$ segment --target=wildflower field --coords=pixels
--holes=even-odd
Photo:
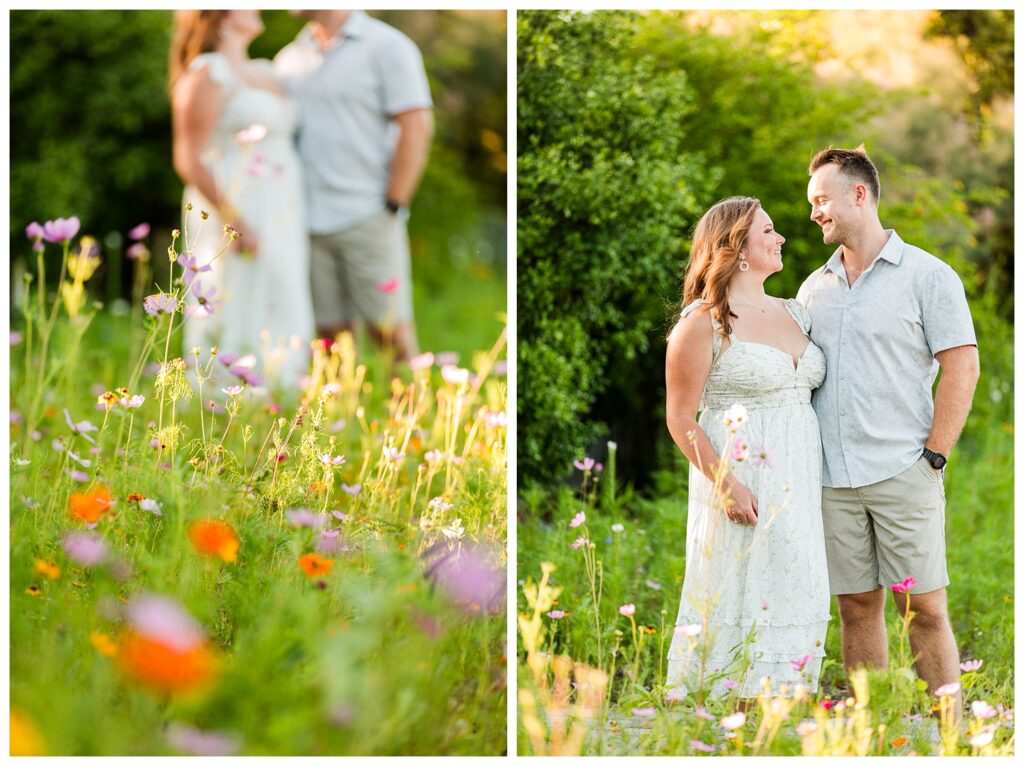
[[[474,354],[424,353],[407,366],[395,366],[385,351],[363,356],[349,335],[289,352],[311,354],[311,372],[291,391],[268,384],[259,361],[230,349],[181,350],[180,329],[194,311],[217,311],[188,250],[188,231],[149,250],[148,226],[133,229],[134,300],[115,311],[91,302],[88,283],[104,260],[74,217],[28,227],[34,268],[11,324],[10,527],[11,753],[60,755],[241,755],[502,754],[506,735],[505,579],[506,497],[504,329],[492,316],[491,346]],[[156,258],[171,262],[171,278],[155,286],[151,265]]]
[[[819,689],[768,687],[747,710],[735,696],[716,698],[706,693],[718,678],[707,674],[694,680],[689,695],[665,688],[666,656],[675,631],[686,641],[699,668],[710,638],[702,625],[675,626],[685,565],[686,519],[686,463],[680,454],[673,469],[658,474],[655,488],[644,496],[615,491],[615,447],[610,443],[607,467],[588,457],[575,461],[577,488],[553,493],[530,487],[521,492],[518,531],[519,722],[518,751],[523,754],[646,755],[1008,755],[1014,752],[1013,686],[1013,436],[1009,424],[992,423],[961,443],[945,477],[950,616],[962,659],[960,682],[928,693],[912,669],[907,624],[914,614],[899,614],[888,602],[889,669],[845,675],[841,660],[839,621],[834,598]],[[956,725],[953,704],[957,691],[963,693],[964,721]],[[743,673],[744,647],[737,647],[735,673]],[[795,668],[808,658],[792,657]],[[892,583],[897,591],[911,584]]]

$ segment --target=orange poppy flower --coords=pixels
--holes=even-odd
[[[196,549],[202,554],[219,558],[226,562],[235,562],[240,544],[238,536],[230,525],[218,520],[202,520],[193,523],[190,527],[188,534],[190,540]]]
[[[140,501],[146,499],[145,495],[141,493],[132,493],[128,495],[127,500],[135,502]]]
[[[94,648],[101,654],[108,657],[115,657],[118,651],[118,646],[111,638],[102,632],[92,631],[90,634],[90,641]]]
[[[898,747],[907,743],[909,740],[905,737],[900,737],[891,741],[890,745],[893,747]]]
[[[135,680],[144,686],[172,693],[190,691],[206,685],[214,679],[216,673],[214,657],[205,643],[183,651],[174,648],[134,632],[128,632],[121,641],[118,652],[118,660],[122,669]]]
[[[305,573],[307,577],[312,578],[329,572],[332,567],[334,562],[330,559],[326,559],[314,553],[309,553],[302,555],[299,559],[299,566]]]
[[[96,523],[103,515],[109,512],[113,504],[112,497],[109,490],[104,487],[100,486],[92,490],[82,493],[75,492],[71,494],[69,502],[71,515],[75,518],[88,524]]]

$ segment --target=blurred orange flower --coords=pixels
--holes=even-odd
[[[130,630],[119,643],[118,660],[123,670],[142,685],[173,693],[194,690],[211,682],[215,676],[215,665],[213,656],[205,642],[187,649],[177,649]]]
[[[53,563],[42,559],[36,559],[34,565],[34,571],[39,574],[49,579],[55,579],[59,577],[61,572],[60,568]]]
[[[145,495],[141,493],[130,493],[127,498],[128,501],[140,501],[146,499]]]
[[[69,502],[71,515],[75,518],[88,524],[96,523],[103,515],[109,512],[113,504],[112,497],[107,488],[100,486],[92,490],[82,493],[75,492],[71,494]]]
[[[312,578],[329,572],[332,567],[334,562],[330,559],[326,559],[314,553],[309,553],[302,555],[299,559],[299,566],[305,573],[307,577]]]
[[[217,520],[204,520],[195,522],[190,526],[188,534],[190,540],[196,549],[202,554],[219,558],[226,562],[235,562],[240,544],[239,538],[231,526],[225,522]]]

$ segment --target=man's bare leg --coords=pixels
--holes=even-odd
[[[888,647],[884,616],[885,592],[881,587],[873,591],[856,594],[845,594],[837,596],[842,627],[842,651],[844,664],[847,674],[859,666],[867,666],[871,668],[885,668],[888,663]]]
[[[915,658],[914,665],[918,676],[928,684],[928,692],[932,693],[941,686],[959,681],[960,675],[958,650],[948,617],[946,588],[919,594],[893,593],[900,614],[906,614],[907,598],[909,594],[912,617],[909,628],[911,649]],[[959,692],[956,697],[956,716],[959,721],[962,714],[962,700]]]

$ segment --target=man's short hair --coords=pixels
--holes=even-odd
[[[812,158],[808,170],[809,175],[813,175],[816,170],[825,165],[830,164],[838,165],[845,176],[858,182],[864,183],[870,191],[876,204],[880,197],[880,188],[879,175],[875,166],[868,156],[862,144],[857,149],[849,150],[830,147],[821,151]]]

